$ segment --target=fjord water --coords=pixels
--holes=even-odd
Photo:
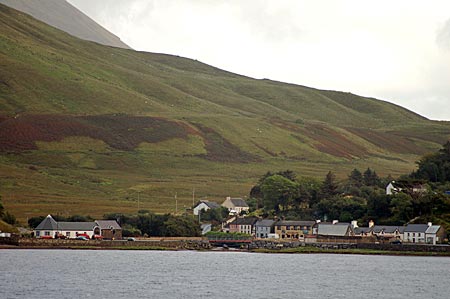
[[[448,298],[450,291],[449,275],[450,271],[450,258],[442,257],[405,257],[319,254],[260,254],[233,252],[107,251],[81,250],[75,251],[65,250],[0,250],[0,299],[11,298],[409,298]]]

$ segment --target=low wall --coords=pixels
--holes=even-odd
[[[150,247],[159,248],[178,249],[195,250],[208,249],[211,247],[209,242],[201,240],[193,240],[175,239],[167,240],[163,239],[130,241],[122,240],[87,240],[89,241],[68,239],[63,240],[59,239],[43,239],[21,238],[18,242],[18,246],[22,248],[68,248],[66,249],[83,247],[90,248],[94,247],[103,248],[119,248],[123,247],[125,249],[128,247]]]
[[[14,235],[10,237],[0,237],[0,245],[9,245],[18,246],[19,244],[19,237]]]
[[[450,252],[450,246],[442,245],[410,244],[373,244],[356,244],[357,248],[362,249],[380,250],[397,251],[404,251],[425,252]]]

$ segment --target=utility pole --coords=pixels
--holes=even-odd
[[[175,193],[175,199],[176,207],[176,211],[175,215],[179,214],[178,213],[178,206],[177,197],[177,193]]]
[[[138,198],[137,196],[138,204],[138,212],[140,209],[140,192],[142,191],[137,191]]]

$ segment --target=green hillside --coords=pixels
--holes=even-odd
[[[383,101],[335,91],[327,91],[267,80],[258,80],[230,73],[193,60],[169,55],[139,52],[104,46],[78,39],[0,4],[0,189],[5,206],[21,220],[31,216],[51,213],[100,215],[112,211],[134,212],[138,207],[160,212],[175,212],[175,194],[177,194],[179,211],[192,204],[192,191],[195,187],[195,199],[206,197],[221,202],[225,196],[246,196],[257,179],[268,170],[291,169],[308,176],[323,177],[330,169],[341,175],[356,167],[363,168],[370,166],[382,175],[410,172],[420,155],[438,149],[450,136],[450,123],[428,120],[403,108]]]

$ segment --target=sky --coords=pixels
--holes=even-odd
[[[343,91],[384,100],[397,104],[431,119],[440,120],[450,120],[450,0],[419,1],[413,0],[379,0],[375,1],[353,0],[147,0],[67,0],[73,5],[120,38],[135,50],[171,54],[191,58],[225,70],[259,79],[265,78],[322,89]]]

